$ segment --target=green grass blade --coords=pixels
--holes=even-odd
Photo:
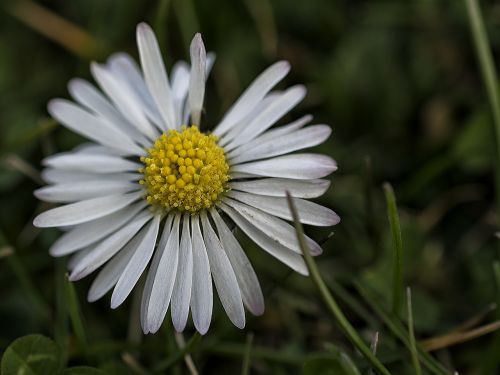
[[[79,301],[73,284],[68,278],[66,273],[65,282],[65,287],[66,299],[68,303],[68,309],[71,322],[72,326],[74,332],[80,349],[84,355],[86,355],[87,349],[87,338],[84,324],[83,319],[81,315]]]
[[[248,333],[245,347],[245,351],[243,359],[241,375],[250,375],[251,359],[253,341],[253,337],[254,337],[253,333]]]
[[[393,272],[392,311],[395,315],[399,315],[401,307],[403,290],[403,280],[402,247],[403,249],[401,230],[395,195],[392,187],[389,183],[385,183],[383,187],[386,199],[387,207],[387,212],[391,230],[393,241]]]
[[[405,346],[406,348],[410,350],[410,341],[406,329],[397,317],[386,312],[379,302],[379,298],[358,282],[356,282],[355,286],[359,293],[389,329],[393,335],[397,337]],[[427,353],[417,344],[417,349],[421,363],[433,374],[438,375],[450,375],[452,372],[446,368],[430,355]]]
[[[346,335],[352,343],[372,365],[380,374],[391,375],[387,369],[378,359],[359,335],[343,313],[336,301],[328,289],[322,278],[316,263],[312,257],[305,241],[305,235],[296,209],[291,196],[287,191],[287,197],[288,203],[293,219],[299,244],[312,279],[327,306],[332,314],[336,319],[338,323],[344,331]]]
[[[498,80],[491,49],[488,37],[479,5],[477,0],[464,0],[466,7],[477,57],[479,61],[482,76],[486,89],[490,106],[492,111],[495,137],[496,147],[496,163],[495,174],[497,201],[497,209],[500,213],[500,120],[500,104],[498,90]]]
[[[164,360],[160,362],[153,368],[152,373],[165,373],[165,371],[182,360],[185,355],[194,351],[198,345],[201,340],[202,336],[196,331],[193,335],[182,349],[177,351],[172,355]]]
[[[414,331],[413,314],[412,303],[411,290],[408,286],[407,291],[407,299],[408,321],[408,332],[410,344],[410,349],[412,360],[416,375],[421,375],[422,373],[420,364],[418,356],[418,350],[416,344],[415,336]]]

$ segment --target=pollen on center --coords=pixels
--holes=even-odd
[[[148,155],[140,159],[145,166],[138,171],[144,175],[139,182],[147,188],[147,194],[146,199],[150,204],[167,210],[174,209],[184,212],[194,213],[210,207],[217,201],[219,196],[226,188],[226,184],[229,179],[229,167],[226,161],[223,149],[217,145],[217,136],[202,134],[195,126],[188,127],[184,126],[181,131],[169,130],[168,134],[162,134],[155,142],[153,147],[148,150]]]

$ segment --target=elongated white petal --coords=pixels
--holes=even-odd
[[[240,229],[254,242],[260,247],[274,257],[295,271],[303,275],[308,275],[308,270],[302,256],[292,251],[274,240],[258,229],[241,215],[234,209],[223,202],[219,204],[223,211],[227,213]]]
[[[99,90],[93,85],[87,81],[77,78],[71,80],[68,84],[68,89],[72,97],[79,103],[94,113],[110,122],[118,129],[130,137],[130,139],[144,146],[149,143],[143,135],[125,118],[123,114],[119,112]]]
[[[144,224],[152,218],[152,214],[148,211],[144,211],[133,220],[110,236],[105,239],[96,246],[78,263],[72,271],[69,278],[72,282],[83,278],[91,273],[104,264],[127,244],[136,234],[140,230]]]
[[[93,181],[85,181],[77,183],[66,183],[43,187],[34,191],[34,194],[38,199],[49,202],[72,202],[110,195],[120,194],[140,189],[140,185],[132,182],[118,181],[95,180]]]
[[[256,117],[265,112],[271,107],[277,98],[279,98],[282,93],[280,92],[270,92],[264,99],[260,101],[254,109],[246,116],[231,128],[228,132],[221,136],[218,142],[220,146],[224,147],[226,153],[234,151],[228,149],[230,143],[231,145],[253,121]],[[236,148],[243,147],[245,144],[235,147]],[[248,139],[248,142],[251,142],[251,139]]]
[[[175,114],[176,120],[176,124],[182,124],[183,122],[184,105],[189,91],[190,77],[190,69],[188,64],[184,61],[179,61],[173,66],[171,75],[172,77],[172,92],[174,99]]]
[[[101,298],[116,285],[125,268],[134,254],[136,249],[137,239],[141,239],[140,237],[136,236],[105,265],[99,272],[97,276],[94,280],[88,292],[87,299],[90,302],[94,302]]]
[[[290,153],[294,151],[311,147],[321,144],[328,138],[331,133],[331,128],[325,125],[314,125],[283,136],[263,142],[251,149],[233,158],[229,158],[229,162],[234,165],[249,161],[264,159],[275,156]]]
[[[225,133],[247,115],[248,115],[276,84],[284,78],[290,69],[289,63],[285,61],[281,61],[272,65],[259,75],[227,112],[222,121],[218,124],[213,133],[218,136],[220,136]]]
[[[61,99],[54,99],[49,102],[48,107],[49,113],[57,120],[71,130],[87,138],[106,146],[118,149],[136,155],[142,155],[145,151],[135,144],[130,137],[118,129],[113,124],[86,111],[77,105],[67,100]]]
[[[84,153],[60,153],[46,158],[41,162],[44,166],[66,170],[87,172],[94,173],[104,173],[102,174],[113,173],[135,171],[142,167],[142,165],[120,157],[107,155],[101,155],[97,154],[93,155]]]
[[[288,89],[280,95],[264,110],[255,117],[241,132],[238,136],[225,147],[225,151],[229,151],[255,138],[273,125],[294,107],[305,97],[306,91],[304,86],[299,85]]]
[[[287,198],[258,195],[236,191],[228,191],[227,196],[231,197],[252,207],[257,208],[272,215],[291,221],[293,219],[288,205]],[[304,224],[319,226],[332,226],[340,223],[340,218],[335,212],[330,209],[309,201],[297,198],[293,199],[300,217],[300,221]]]
[[[244,251],[237,240],[219,215],[216,209],[212,208],[210,211],[212,217],[216,225],[221,243],[230,261],[235,273],[241,293],[243,301],[249,310],[255,315],[262,315],[264,311],[264,299],[260,285],[254,270]]]
[[[200,124],[201,115],[205,91],[206,57],[206,53],[202,38],[200,33],[197,33],[193,39],[190,48],[191,64],[191,68],[188,100],[190,109],[192,124],[199,126]]]
[[[121,81],[125,82],[129,89],[135,93],[137,99],[140,103],[146,116],[161,129],[163,129],[161,116],[147,87],[141,72],[134,60],[127,53],[118,53],[111,56],[108,60],[108,65],[112,73]]]
[[[157,332],[163,322],[169,306],[174,285],[178,266],[179,242],[179,234],[180,214],[176,214],[171,232],[168,238],[167,243],[164,249],[157,249],[163,253],[157,267],[156,275],[152,286],[151,295],[148,303],[147,316],[147,330],[152,333]]]
[[[166,245],[171,232],[172,222],[175,215],[171,213],[167,215],[163,228],[163,231],[158,245],[152,260],[146,280],[141,299],[141,309],[140,313],[142,330],[145,334],[150,333],[148,325],[148,317],[149,303],[151,296],[154,281],[158,270],[158,266],[162,257]]]
[[[178,332],[182,332],[184,329],[188,318],[193,276],[193,264],[192,243],[190,231],[190,215],[184,215],[183,220],[183,225],[180,246],[178,269],[175,284],[172,295],[171,310],[172,320],[174,327]]]
[[[174,102],[170,86],[158,43],[153,31],[148,24],[142,23],[137,26],[137,42],[140,55],[141,64],[144,74],[145,80],[151,94],[164,121],[165,129],[176,129],[175,121]]]
[[[237,172],[248,173],[260,176],[274,177],[278,177],[304,180],[321,178],[328,175],[337,169],[337,163],[330,157],[325,155],[315,154],[293,154],[276,157],[271,159],[241,164],[231,167],[231,172]]]
[[[286,135],[300,129],[311,121],[313,117],[310,115],[304,115],[298,119],[288,124],[271,129],[265,132],[254,139],[239,146],[227,153],[227,157],[230,158],[237,156],[243,153],[247,152],[262,143],[278,139],[282,136]]]
[[[141,179],[142,175],[138,173],[124,173],[102,174],[98,174],[86,172],[78,172],[67,170],[49,168],[45,168],[41,174],[42,178],[46,183],[53,184],[60,184],[72,182],[95,181],[95,180],[110,181],[121,181],[125,182],[132,181],[137,181]]]
[[[328,189],[331,181],[318,179],[314,180],[298,180],[278,178],[263,178],[263,179],[229,182],[229,188],[254,194],[281,197],[286,197],[286,190],[294,197],[301,198],[315,198],[324,194]]]
[[[206,246],[213,279],[221,302],[228,316],[235,326],[241,329],[245,327],[245,314],[241,294],[236,276],[229,260],[221,244],[208,219],[206,211],[202,211],[201,215],[203,227],[203,236]]]
[[[193,258],[193,275],[192,294],[190,303],[191,307],[193,322],[198,332],[203,335],[207,332],[211,322],[213,303],[213,297],[212,280],[209,261],[206,248],[204,242],[199,225],[198,215],[191,218],[192,230]]]
[[[34,226],[39,227],[53,227],[73,225],[90,221],[113,213],[130,204],[139,198],[143,192],[135,192],[121,195],[101,197],[78,202],[55,208],[42,213],[35,218],[33,222]]]
[[[83,248],[97,242],[121,227],[140,212],[147,204],[143,199],[112,214],[78,225],[58,238],[50,248],[49,253],[53,256],[63,256]]]
[[[148,120],[142,106],[135,93],[128,88],[126,83],[116,78],[109,69],[96,63],[91,63],[91,72],[103,91],[104,91],[117,107],[137,130],[151,140],[153,140],[158,136],[158,132]]]
[[[136,235],[136,240],[134,244],[135,250],[134,254],[126,266],[116,285],[111,298],[111,308],[115,308],[121,305],[128,296],[139,279],[150,260],[153,254],[161,218],[160,214],[156,214],[152,222],[143,228],[140,234]]]
[[[78,251],[69,258],[67,265],[68,270],[71,271],[74,269],[77,264],[93,250],[93,247],[90,246]]]
[[[244,204],[229,198],[225,197],[223,201],[235,209],[247,220],[269,237],[298,254],[302,254],[296,235],[294,227],[286,222],[257,208]],[[322,248],[313,240],[307,236],[305,236],[306,241],[312,255],[316,256],[322,253]],[[277,200],[281,198],[273,198]]]

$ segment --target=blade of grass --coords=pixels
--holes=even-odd
[[[392,334],[398,338],[405,346],[406,348],[410,350],[410,341],[405,328],[398,318],[386,312],[379,302],[379,298],[374,295],[366,288],[358,282],[355,282],[355,286],[360,294],[376,314],[384,323],[388,327]],[[452,373],[435,359],[423,350],[417,343],[417,349],[421,363],[432,373],[436,375],[448,375]]]
[[[76,25],[68,21],[50,10],[30,0],[19,0],[21,1],[11,2],[7,9],[11,15],[49,39],[59,44],[71,52],[81,57],[89,59],[98,59],[105,56],[105,49],[101,43],[84,30]]]
[[[64,369],[66,367],[68,356],[68,347],[69,343],[68,330],[68,304],[65,291],[66,269],[66,265],[63,258],[55,258],[55,264],[56,270],[55,274],[56,312],[55,339],[61,350],[61,361]]]
[[[328,308],[351,342],[355,346],[380,374],[389,375],[391,374],[372,352],[350,323],[340,308],[324,282],[313,258],[312,257],[305,241],[305,235],[296,209],[292,198],[289,192],[287,192],[287,198],[289,207],[292,214],[293,220],[295,227],[298,241],[312,279]]]
[[[379,338],[379,331],[375,332],[374,336],[370,345],[370,349],[371,349],[374,355],[378,354],[377,353],[377,350]],[[374,374],[373,369],[374,368],[370,368],[368,372],[369,375],[373,375]]]
[[[403,249],[401,231],[395,195],[392,187],[389,183],[385,183],[383,187],[386,199],[388,217],[393,240],[393,262],[392,267],[393,271],[392,312],[397,316],[399,316],[401,305],[403,290],[403,276],[402,253]]]
[[[497,213],[500,213],[500,104],[498,92],[498,83],[497,74],[495,69],[493,57],[488,37],[479,5],[477,0],[464,0],[468,16],[474,44],[482,75],[493,117],[493,121],[496,147],[496,160],[495,177],[496,185]]]
[[[241,375],[249,375],[250,371],[251,363],[251,358],[253,341],[254,335],[250,332],[247,336],[247,338],[245,346],[245,353],[243,359]]]
[[[423,349],[427,351],[432,351],[444,348],[466,342],[482,336],[499,330],[500,328],[500,321],[495,321],[495,322],[464,332],[453,332],[423,341],[420,344]]]
[[[422,373],[420,364],[419,360],[414,331],[413,315],[412,306],[411,290],[408,286],[407,291],[407,301],[408,323],[408,332],[410,344],[410,349],[412,361],[415,371],[416,375],[421,375]]]
[[[176,364],[183,359],[185,355],[191,353],[197,346],[201,340],[202,336],[196,331],[190,339],[182,349],[177,351],[163,361],[159,362],[152,370],[153,373],[165,373],[167,369]]]
[[[68,309],[71,322],[73,330],[75,334],[78,344],[79,348],[85,356],[87,352],[87,338],[84,324],[83,319],[81,315],[79,302],[73,283],[68,279],[68,275],[66,273],[65,278],[65,291],[66,297],[68,304]]]

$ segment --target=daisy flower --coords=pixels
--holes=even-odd
[[[170,306],[172,321],[177,332],[185,328],[190,310],[195,328],[203,335],[210,326],[213,303],[213,283],[229,319],[240,329],[245,325],[244,305],[253,315],[264,313],[264,301],[258,279],[245,253],[227,222],[232,222],[262,249],[300,274],[307,275],[307,269],[297,241],[285,195],[286,190],[293,194],[302,223],[317,226],[330,226],[339,223],[339,217],[331,210],[307,200],[321,195],[329,188],[329,181],[321,179],[336,170],[336,163],[328,156],[310,153],[289,153],[320,144],[329,137],[331,130],[327,125],[304,126],[311,121],[311,116],[305,116],[284,126],[271,127],[304,98],[306,90],[300,85],[281,91],[271,91],[288,73],[290,66],[285,60],[272,65],[256,78],[210,133],[200,132],[206,81],[215,57],[206,51],[200,34],[196,34],[190,46],[191,65],[181,61],[174,65],[168,78],[155,35],[146,23],[137,26],[137,39],[141,68],[125,53],[114,54],[103,65],[92,63],[91,72],[101,91],[83,79],[72,79],[68,87],[74,102],[63,99],[52,100],[47,107],[50,113],[59,123],[92,141],[71,151],[54,155],[43,160],[43,178],[49,185],[36,190],[35,194],[40,200],[65,204],[40,214],[33,220],[36,227],[60,227],[64,233],[49,249],[52,256],[72,255],[69,261],[70,281],[79,280],[100,269],[88,293],[88,301],[96,301],[112,289],[111,308],[121,306],[144,273],[141,307],[141,325],[145,333],[155,333],[160,327]],[[323,250],[313,239],[307,238],[312,255],[319,255]]]

